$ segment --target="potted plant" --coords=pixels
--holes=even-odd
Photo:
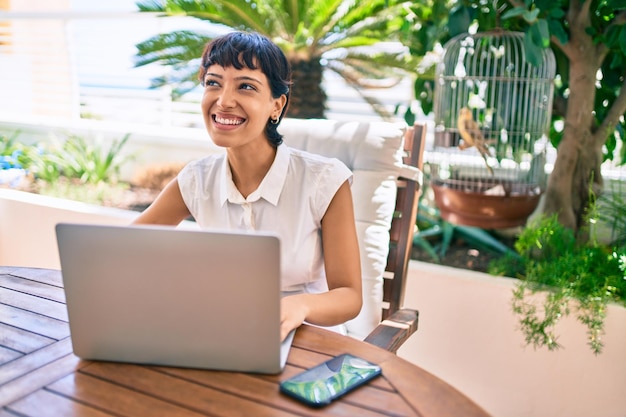
[[[518,256],[505,256],[489,265],[492,274],[522,278],[513,293],[512,305],[527,344],[552,350],[560,347],[556,327],[559,320],[570,314],[575,314],[578,320],[586,327],[589,346],[595,354],[601,353],[603,346],[604,320],[608,303],[614,302],[626,305],[626,205],[620,193],[612,193],[598,202],[591,196],[592,205],[588,213],[589,224],[597,224],[599,220],[610,221],[614,233],[609,242],[602,243],[591,230],[589,239],[579,239],[572,229],[564,227],[555,215],[538,217],[523,230],[514,245]]]

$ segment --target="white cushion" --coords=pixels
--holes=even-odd
[[[284,119],[278,130],[284,137],[284,141],[287,146],[339,159],[353,171],[354,177],[352,186],[357,232],[360,246],[363,283],[363,307],[359,316],[346,324],[348,334],[361,339],[365,338],[381,321],[383,286],[383,278],[389,247],[389,231],[395,207],[396,193],[396,180],[403,167],[402,158],[404,133],[407,125],[400,123],[374,122],[343,122],[324,119]]]

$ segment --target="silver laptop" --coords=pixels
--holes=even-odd
[[[260,373],[279,373],[284,367],[294,333],[284,342],[280,342],[280,243],[278,237],[271,234],[180,229],[162,226],[112,226],[62,223],[55,226],[74,353],[81,358],[88,359]]]

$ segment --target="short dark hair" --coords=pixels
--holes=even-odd
[[[283,140],[282,135],[278,133],[277,128],[287,109],[291,92],[291,68],[282,50],[268,38],[258,33],[250,32],[235,31],[215,38],[206,45],[201,58],[201,65],[198,76],[202,85],[204,86],[204,79],[207,69],[212,65],[219,65],[223,67],[232,67],[239,69],[246,67],[253,70],[259,68],[268,78],[273,99],[285,95],[287,100],[277,123],[273,123],[268,119],[265,131],[272,145],[277,146],[281,144]]]

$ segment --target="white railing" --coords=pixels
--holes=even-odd
[[[200,92],[195,91],[176,101],[171,100],[169,88],[149,89],[151,78],[162,74],[167,70],[157,65],[135,68],[134,63],[135,45],[155,34],[183,28],[210,31],[211,25],[192,18],[176,17],[160,18],[146,13],[46,12],[29,11],[21,12],[0,12],[0,111],[68,118],[93,118],[101,120],[153,124],[164,126],[197,127],[203,125],[200,110]],[[380,118],[364,100],[335,74],[328,72],[323,79],[328,96],[327,117],[340,120],[357,119],[371,120]],[[375,96],[392,112],[396,105],[408,104],[412,96],[411,80],[391,89],[372,90],[371,94]]]

